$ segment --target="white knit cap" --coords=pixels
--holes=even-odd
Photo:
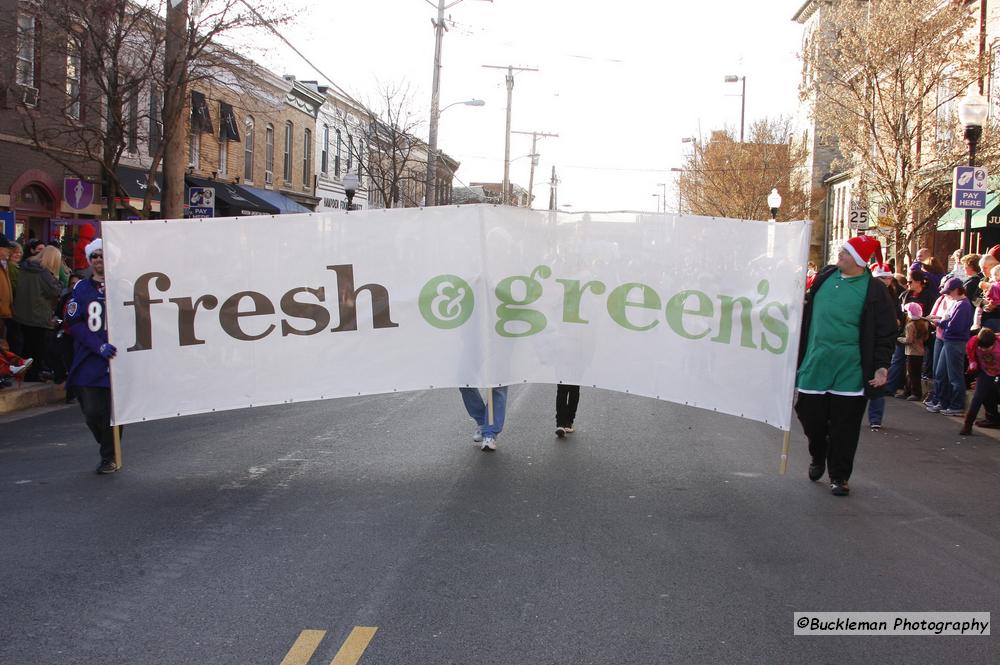
[[[88,265],[91,264],[91,254],[97,251],[103,251],[103,242],[101,238],[97,238],[85,246],[85,253],[88,263]]]

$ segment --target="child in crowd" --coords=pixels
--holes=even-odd
[[[903,397],[909,401],[920,401],[922,397],[921,371],[925,352],[925,343],[929,336],[929,323],[923,317],[920,303],[912,301],[903,306],[908,318],[904,328],[904,336],[897,339],[900,343],[905,345],[906,369]]]
[[[959,435],[970,435],[980,406],[985,406],[988,413],[997,411],[1000,374],[1000,345],[996,341],[996,334],[988,328],[982,328],[978,334],[970,339],[966,349],[969,361],[969,369],[976,373],[976,388]]]
[[[5,339],[0,338],[0,387],[7,387],[11,378],[14,378],[19,385],[23,380],[24,372],[32,365],[33,359],[23,359],[11,352],[8,344]]]

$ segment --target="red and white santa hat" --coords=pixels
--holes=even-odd
[[[894,277],[894,274],[891,270],[888,264],[880,263],[876,264],[873,264],[871,269],[873,276],[878,278],[883,277]]]
[[[849,239],[843,246],[844,250],[848,252],[859,266],[866,267],[874,254],[877,264],[883,264],[883,259],[880,242],[871,236],[865,235],[860,235]]]

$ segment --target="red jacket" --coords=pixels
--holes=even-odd
[[[970,371],[976,371],[979,367],[989,376],[1000,376],[1000,342],[995,342],[993,346],[989,348],[982,348],[978,346],[978,336],[973,336],[969,340],[966,346],[966,350],[969,361],[969,367]]]
[[[92,224],[87,223],[80,226],[79,233],[79,237],[74,246],[73,270],[84,270],[89,267],[89,263],[85,251],[86,246],[96,238],[96,230]]]

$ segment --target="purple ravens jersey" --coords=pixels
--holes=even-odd
[[[103,283],[88,279],[80,282],[75,286],[66,307],[66,319],[70,333],[74,341],[74,357],[67,381],[67,386],[110,387],[109,362],[101,356],[99,350],[108,340],[106,325],[105,300],[105,288]]]

